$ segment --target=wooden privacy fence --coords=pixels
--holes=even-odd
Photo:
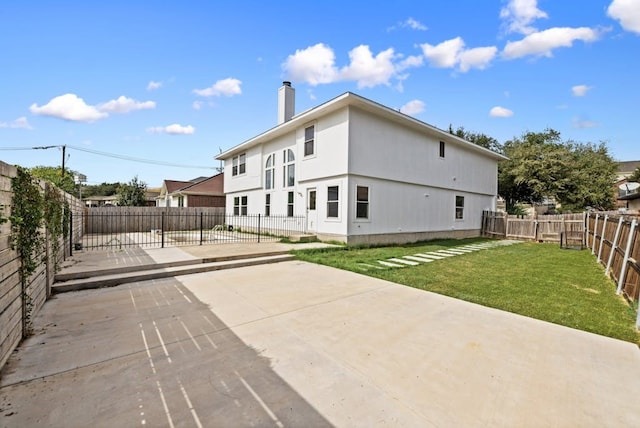
[[[606,267],[605,274],[610,276],[617,283],[617,293],[622,294],[631,301],[638,301],[640,294],[640,266],[638,262],[640,257],[640,233],[638,229],[638,221],[640,217],[631,215],[622,215],[618,213],[588,213],[586,220],[586,243],[598,260]],[[640,329],[640,311],[635,326]]]
[[[498,238],[530,240],[544,242],[560,242],[564,237],[582,243],[584,238],[584,214],[573,214],[526,216],[509,215],[503,212],[483,211],[482,222],[482,232],[483,236]]]
[[[10,242],[11,234],[11,222],[0,224],[0,369],[4,365],[11,353],[28,333],[29,321],[34,318],[50,295],[55,272],[55,266],[62,260],[70,254],[70,243],[82,234],[81,223],[74,222],[66,242],[62,237],[59,242],[51,242],[50,235],[43,225],[41,231],[47,239],[43,253],[36,255],[41,262],[34,273],[23,283],[20,277],[19,271],[22,262],[16,250],[11,248]],[[0,206],[2,215],[8,219],[11,214],[11,208],[14,195],[12,188],[12,178],[16,177],[17,171],[15,167],[0,161]],[[71,212],[82,213],[82,205],[80,201],[69,194],[62,193]],[[40,182],[40,188],[43,195],[48,184]],[[58,247],[57,260],[53,260],[54,246]]]

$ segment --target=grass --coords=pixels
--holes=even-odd
[[[561,249],[558,245],[524,242],[509,246],[502,246],[413,266],[398,268],[384,268],[376,261],[486,241],[480,238],[463,240],[445,240],[389,247],[347,247],[327,249],[299,250],[294,252],[299,259],[365,274],[386,280],[542,320],[639,344],[640,336],[635,327],[636,309],[615,293],[616,287],[613,281],[604,275],[604,270],[589,250],[575,250]]]

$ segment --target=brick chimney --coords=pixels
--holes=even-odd
[[[294,116],[295,112],[295,89],[291,86],[291,82],[285,80],[282,85],[278,91],[278,125],[288,121]]]

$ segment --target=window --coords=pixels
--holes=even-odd
[[[339,210],[339,186],[331,186],[326,189],[328,190],[327,195],[327,217],[332,218],[338,218]]]
[[[275,180],[274,181],[275,175],[275,155],[273,154],[268,156],[265,164],[265,189],[269,190],[274,188]]]
[[[241,154],[232,158],[232,176],[243,174],[246,172],[246,154]]]
[[[294,153],[291,149],[287,149],[283,151],[283,187],[289,187],[294,186],[295,182],[295,157]]]
[[[439,154],[440,158],[444,158],[445,156],[445,143],[442,141],[440,141],[439,146]]]
[[[455,219],[463,219],[464,211],[464,196],[456,196],[455,217]]]
[[[184,207],[184,196],[179,196],[178,199],[178,207]]]
[[[315,126],[310,126],[305,129],[304,152],[304,156],[310,156],[314,154]]]
[[[248,197],[246,196],[242,196],[240,197],[234,197],[234,215],[237,216],[246,216],[247,214],[247,209]]]
[[[294,192],[288,192],[287,207],[287,216],[289,217],[293,217],[294,213]]]
[[[271,194],[266,194],[265,197],[265,216],[270,216],[271,198]]]
[[[356,219],[369,219],[369,188],[364,186],[356,186]]]
[[[316,190],[310,190],[309,192],[308,209],[311,211],[315,211],[316,209]]]

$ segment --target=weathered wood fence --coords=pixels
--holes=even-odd
[[[562,239],[568,237],[575,241],[583,242],[585,217],[584,214],[572,214],[550,215],[528,216],[509,215],[503,212],[483,211],[482,222],[482,232],[483,236],[498,238],[513,239],[520,239],[544,242],[556,242],[560,243]]]
[[[586,224],[587,229],[586,236],[586,243],[598,260],[606,267],[605,274],[610,276],[617,283],[617,293],[623,295],[631,301],[638,301],[640,294],[640,234],[638,227],[639,216],[631,215],[622,215],[618,213],[596,213],[587,213]],[[635,326],[640,329],[640,311]]]
[[[46,247],[41,255],[37,255],[44,260],[27,281],[23,291],[19,270],[21,263],[17,251],[11,249],[10,241],[11,227],[10,221],[0,225],[0,369],[3,366],[11,353],[27,333],[27,319],[35,316],[49,296],[54,278],[55,265],[70,254],[73,237],[81,236],[82,231],[79,223],[74,225],[67,240],[62,239],[58,242],[47,241]],[[0,206],[2,215],[6,218],[10,218],[13,195],[12,188],[12,178],[18,174],[16,168],[0,161]],[[72,211],[79,213],[82,211],[81,201],[64,192],[64,196]],[[53,245],[58,245],[57,260],[53,260]],[[47,184],[41,181],[40,186],[44,195]],[[50,236],[43,227],[42,232],[46,238]]]

